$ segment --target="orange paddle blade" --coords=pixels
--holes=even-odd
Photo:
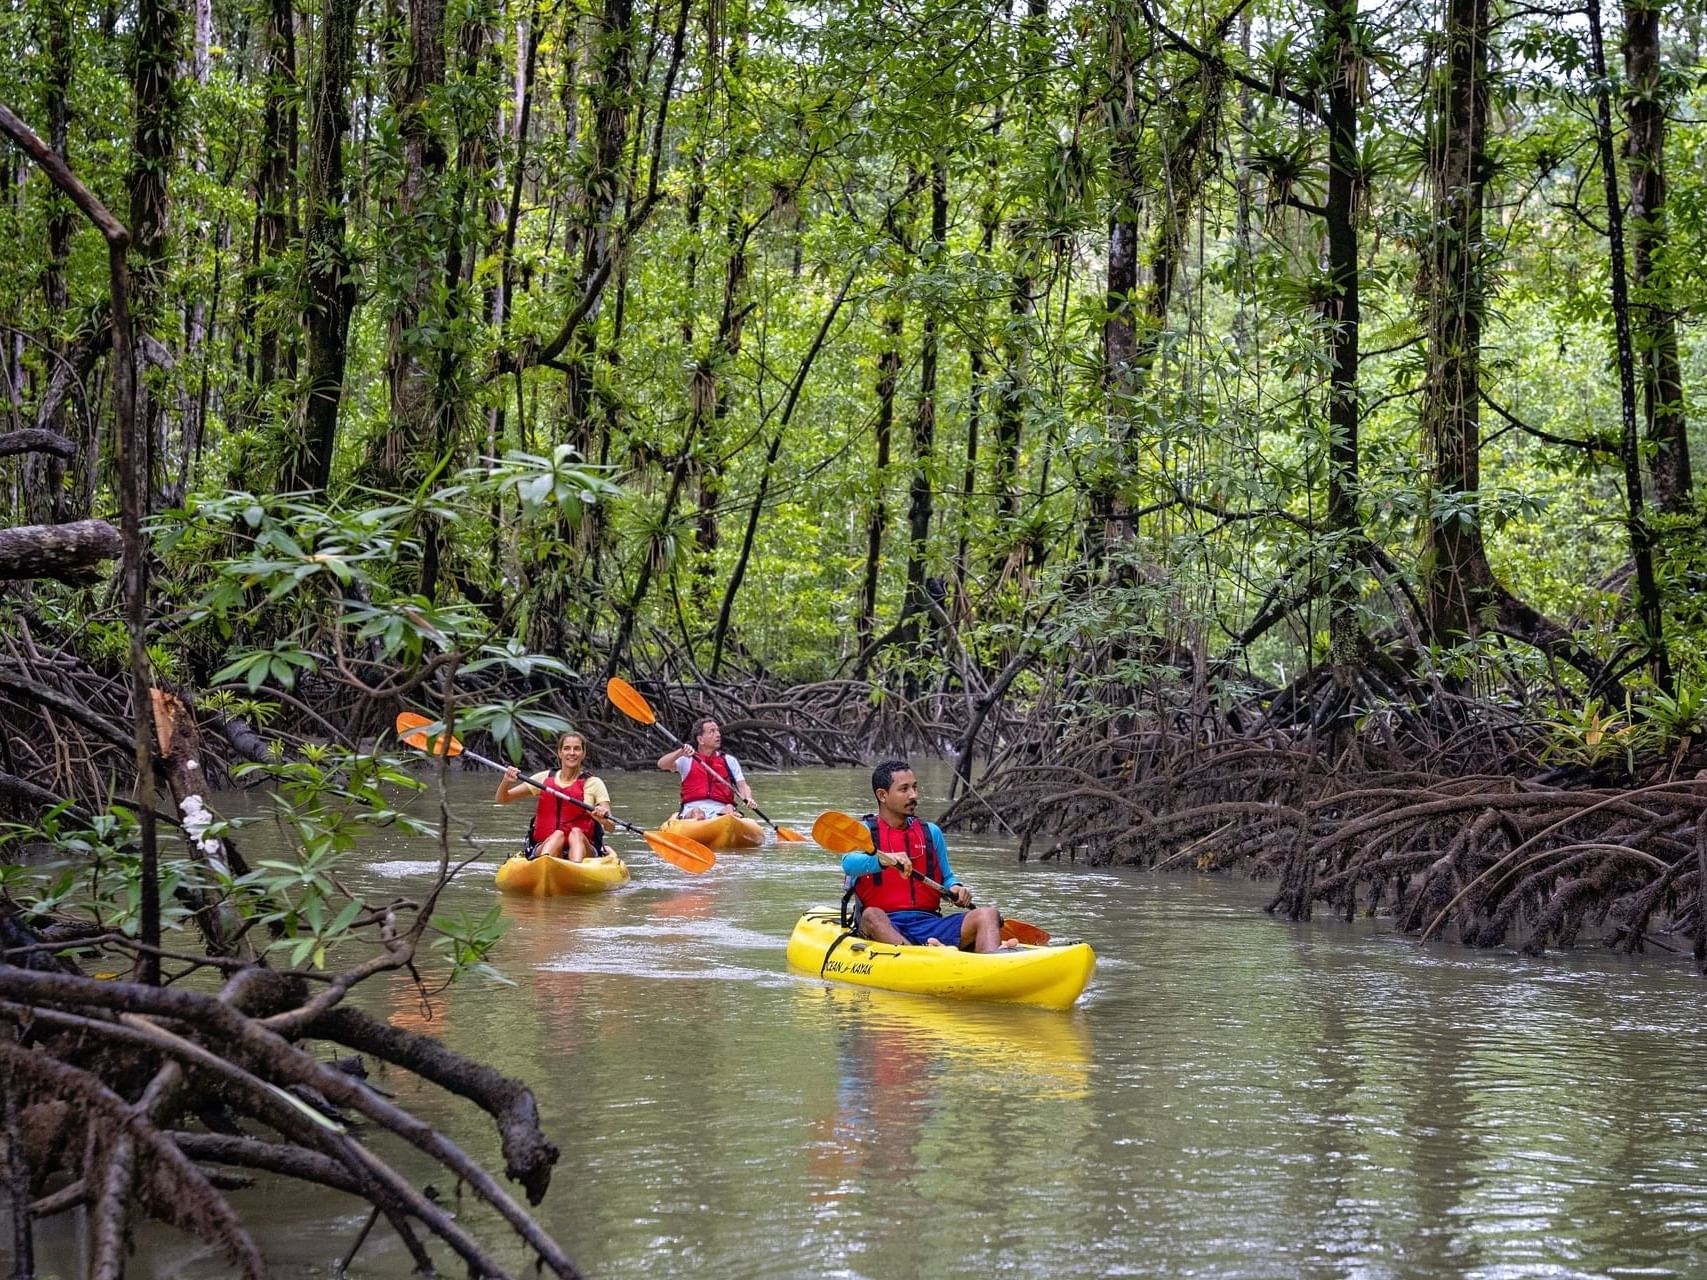
[[[775,832],[779,840],[783,842],[808,842],[808,838],[789,826],[774,825]]]
[[[1011,939],[1026,945],[1046,945],[1050,940],[1050,935],[1039,927],[1024,921],[1012,919],[1004,919],[1000,936],[1005,940]]]
[[[653,852],[666,861],[689,873],[700,874],[716,865],[716,854],[701,842],[674,834],[655,831],[642,831],[643,837]]]
[[[812,838],[822,847],[835,853],[873,852],[874,848],[870,833],[863,822],[847,814],[836,811],[827,811],[813,823]]]
[[[611,677],[607,682],[607,695],[610,701],[627,716],[643,724],[650,725],[656,723],[656,715],[645,698],[631,685],[617,677]]]
[[[442,731],[432,734],[427,733],[428,728],[439,723],[431,718],[414,713],[403,712],[397,716],[395,726],[396,733],[403,742],[416,749],[454,757],[460,755],[463,750],[462,744],[455,737],[446,735]]]

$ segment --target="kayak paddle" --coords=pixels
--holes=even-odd
[[[822,847],[832,852],[844,854],[852,852],[877,853],[870,831],[864,822],[845,813],[828,810],[816,820],[812,829],[813,839]],[[1043,945],[1049,943],[1050,935],[1038,926],[1020,920],[1003,917],[1001,937],[1029,945]],[[933,879],[914,870],[907,872],[946,897],[949,891]]]
[[[617,677],[611,677],[607,683],[607,695],[612,703],[626,715],[640,723],[657,728],[676,745],[680,745],[682,740],[669,734],[667,729],[658,724],[655,713],[645,698],[630,684]],[[775,832],[781,842],[807,842],[807,837],[792,828],[777,825],[755,804],[744,801],[736,794],[735,805],[750,809]],[[701,768],[707,767],[701,762]]]
[[[607,815],[607,821],[629,832],[640,835],[658,857],[694,875],[708,870],[716,864],[716,853],[698,841],[671,833],[644,830],[635,824]],[[395,728],[400,740],[416,749],[452,757],[463,755],[496,770],[503,771],[503,766],[468,749],[455,737],[426,731],[438,722],[419,714],[404,712],[397,716]],[[516,780],[543,792],[547,792],[593,813],[595,808],[555,786],[544,785],[519,774]]]

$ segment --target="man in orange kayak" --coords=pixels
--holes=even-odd
[[[525,839],[523,853],[529,859],[542,856],[564,858],[575,863],[603,852],[602,820],[610,815],[611,803],[605,783],[585,770],[586,743],[579,733],[566,733],[558,740],[560,768],[554,773],[548,770],[533,775],[533,786],[521,781],[516,767],[507,768],[498,783],[494,801],[503,805],[521,797],[538,795],[538,802]]]
[[[860,905],[857,928],[864,937],[892,945],[945,945],[978,952],[990,952],[1019,945],[1001,939],[1001,918],[994,906],[972,907],[971,891],[959,881],[948,862],[946,842],[939,826],[917,819],[918,785],[909,762],[891,759],[878,765],[871,776],[878,813],[865,817],[877,853],[852,852],[844,856],[841,866]],[[919,877],[935,880],[964,912],[944,916],[939,908],[944,895]]]
[[[695,745],[683,745],[660,757],[657,763],[659,770],[676,772],[681,780],[681,818],[706,819],[732,812],[736,794],[749,806],[754,805],[753,796],[737,758],[721,751],[721,727],[714,718],[702,718],[694,724]]]

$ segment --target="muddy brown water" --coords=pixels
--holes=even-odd
[[[1332,1277],[1707,1276],[1707,1024],[1702,985],[1682,958],[1621,959],[1593,951],[1528,960],[1394,937],[1382,920],[1288,925],[1262,915],[1263,887],[1215,879],[1020,863],[998,837],[951,837],[954,866],[982,898],[1098,950],[1097,975],[1071,1013],[945,1002],[837,987],[787,969],[784,942],[800,910],[838,898],[836,859],[808,844],[724,856],[711,874],[689,877],[619,836],[635,877],[623,891],[586,899],[501,900],[510,930],[494,958],[513,986],[474,978],[428,1004],[402,979],[369,983],[362,1004],[528,1081],[563,1157],[538,1216],[590,1277]],[[327,1277],[367,1214],[347,1197],[272,1180],[235,1198],[282,1277]],[[816,769],[754,778],[759,801],[776,820],[804,829],[823,808],[865,809],[865,774]],[[419,891],[435,869],[431,843],[388,835],[344,865],[344,881],[375,898]],[[380,1082],[492,1167],[501,1168],[491,1124],[475,1109],[394,1072]],[[527,807],[492,807],[490,774],[454,775],[451,799],[493,865],[516,841]],[[230,1272],[221,1256],[167,1231],[142,1232],[132,1276],[217,1278]],[[608,773],[620,813],[651,824],[671,805],[670,777]],[[88,1243],[70,1216],[40,1232],[41,1275],[81,1276]],[[383,1225],[368,1239],[349,1275],[377,1279],[409,1275],[408,1256]],[[447,909],[484,910],[494,900],[489,867],[475,867],[448,893]],[[525,1259],[500,1227],[469,1207],[471,1222],[519,1272]],[[926,813],[939,810],[947,774],[925,768]],[[379,1143],[400,1169],[427,1177],[406,1148]],[[259,829],[244,842],[251,859],[277,851]]]

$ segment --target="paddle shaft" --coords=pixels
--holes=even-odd
[[[1018,940],[1024,942],[1033,937],[1046,942],[1049,935],[1026,922],[1011,919],[998,915],[1004,930],[1014,929],[1021,930]],[[952,892],[934,879],[914,870],[903,874],[910,874],[946,897]],[[977,906],[969,898],[964,909],[971,912]],[[893,864],[899,871],[900,863]],[[951,896],[949,900],[959,905]]]
[[[937,881],[915,869],[904,869],[899,861],[886,864],[906,875],[911,876],[944,896],[948,897],[958,905],[958,901],[951,898],[952,891]],[[976,905],[969,901],[965,906],[968,911]],[[881,856],[874,849],[873,856]]]
[[[576,806],[631,833],[645,835],[644,831],[636,825],[608,814],[598,815],[594,806],[572,796],[558,786],[541,784],[518,772],[516,780],[541,792],[551,794]],[[460,754],[501,772],[505,771],[506,767],[464,747]]]

